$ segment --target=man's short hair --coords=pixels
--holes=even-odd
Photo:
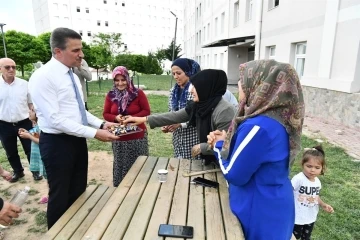
[[[57,48],[64,50],[66,49],[66,44],[68,39],[77,39],[82,40],[82,38],[80,34],[73,30],[68,28],[57,28],[53,30],[52,34],[51,32],[50,43],[51,49],[53,56],[55,53],[54,49]]]

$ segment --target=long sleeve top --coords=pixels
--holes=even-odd
[[[129,105],[126,110],[127,110],[128,115],[134,116],[137,117],[142,117],[150,115],[150,106],[146,96],[143,91],[139,89],[138,95]],[[105,99],[103,114],[104,119],[110,122],[116,122],[115,118],[119,113],[118,108],[118,104],[112,101],[111,100],[108,93]],[[119,141],[124,141],[143,138],[144,137],[144,133],[146,130],[146,125],[141,123],[138,127],[144,130],[141,132],[127,135],[121,136]]]
[[[288,176],[289,172],[289,137],[284,127],[277,121],[269,117],[260,115],[246,120],[238,127],[234,135],[230,144],[229,155],[227,159],[223,159],[220,153],[223,145],[223,141],[218,141],[214,148],[221,169],[225,177],[229,184],[229,192],[230,206],[233,212],[241,221],[246,239],[251,240],[271,240],[290,239],[294,225],[295,215],[294,201],[292,185]]]

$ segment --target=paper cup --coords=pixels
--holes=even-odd
[[[164,169],[159,169],[158,172],[158,176],[159,182],[163,182],[162,183],[167,181],[168,170]]]

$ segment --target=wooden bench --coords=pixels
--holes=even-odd
[[[221,172],[202,175],[203,177],[219,182],[219,189],[207,188],[190,183],[193,177],[183,177],[183,173],[191,171],[199,171],[209,169],[202,166],[200,161],[179,160],[174,158],[152,157],[141,156],[136,161],[126,176],[117,188],[100,185],[99,186],[91,185],[86,190],[48,232],[44,235],[43,239],[85,239],[89,240],[99,239],[112,240],[119,239],[134,240],[147,239],[151,240],[164,238],[158,236],[158,229],[160,224],[188,225],[194,227],[194,239],[221,240],[243,240],[244,236],[240,225],[236,217],[232,214],[229,206],[227,185]],[[169,170],[167,181],[163,183],[158,182],[157,170],[164,168]]]

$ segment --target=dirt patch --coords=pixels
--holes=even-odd
[[[37,182],[33,180],[31,172],[29,170],[28,162],[24,159],[22,162],[25,169],[25,177],[16,183],[11,183],[4,181],[0,181],[0,196],[5,200],[10,200],[15,193],[17,189],[24,189],[25,186],[29,186],[31,190],[28,200],[22,208],[22,212],[20,216],[16,221],[15,224],[6,229],[1,229],[5,234],[5,239],[12,240],[14,239],[19,240],[37,240],[47,231],[46,220],[46,210],[47,204],[39,204],[38,202],[41,197],[47,194],[48,190],[47,183],[45,179]],[[89,158],[88,181],[89,184],[101,184],[109,186],[112,186],[112,174],[113,158],[112,154],[100,151],[101,152],[89,152]]]

